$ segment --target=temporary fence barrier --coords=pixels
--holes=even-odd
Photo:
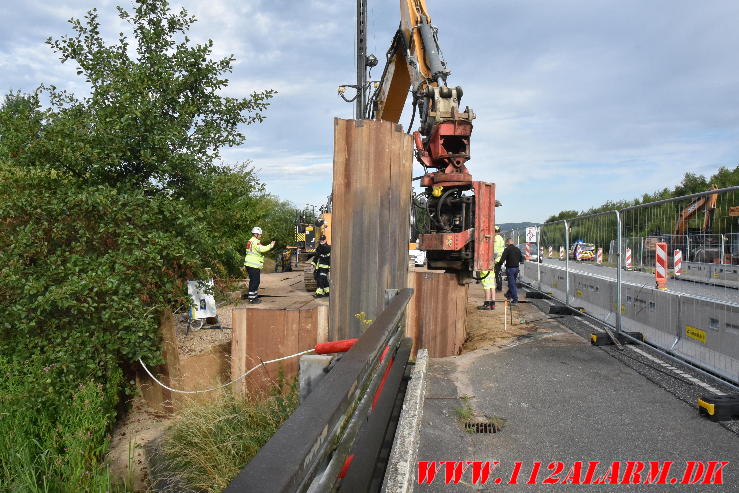
[[[541,263],[526,262],[522,268],[521,281],[574,308],[579,309],[622,332],[638,331],[643,333],[648,343],[705,371],[735,384],[739,383],[739,185],[715,190],[576,217],[539,226],[537,248],[550,250],[559,247],[561,263],[544,257]],[[667,289],[657,289],[655,278],[663,280]]]

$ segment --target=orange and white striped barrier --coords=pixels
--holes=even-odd
[[[602,264],[603,262],[603,250],[602,248],[598,248],[597,250],[596,259],[596,263],[598,264]]]
[[[632,252],[630,248],[626,248],[625,253],[625,266],[627,270],[631,270],[632,266]]]
[[[664,242],[658,242],[655,244],[656,250],[655,264],[656,268],[655,271],[656,285],[657,289],[663,290],[667,290],[667,264],[668,266],[667,258],[667,244]]]
[[[560,250],[559,257],[560,260],[564,260],[565,258],[565,250],[563,246],[560,246]]]
[[[675,249],[674,252],[674,273],[675,277],[679,277],[682,273],[682,253],[680,249]]]
[[[582,259],[582,252],[581,248],[577,247],[575,249],[575,258],[578,262],[579,261]]]
[[[553,249],[552,246],[549,246],[548,249],[548,258],[552,258],[553,253]]]
[[[525,258],[526,260],[530,260],[531,254],[531,244],[528,242],[526,242],[525,245]]]

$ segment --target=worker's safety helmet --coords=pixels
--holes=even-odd
[[[495,228],[495,232],[500,232],[501,229],[499,225],[496,225]]]
[[[259,227],[254,227],[251,232],[253,233],[251,234],[262,234],[262,229]]]

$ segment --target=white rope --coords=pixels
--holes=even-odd
[[[303,355],[314,351],[314,349],[310,349],[298,353],[271,360],[260,363],[235,379],[225,384],[212,388],[200,390],[182,390],[171,388],[160,381],[152,374],[143,361],[139,359],[140,363],[148,375],[157,383],[164,388],[173,392],[187,394],[192,394],[205,393],[221,389],[231,385],[236,382],[242,379],[255,370],[260,367],[267,364],[276,362]]]

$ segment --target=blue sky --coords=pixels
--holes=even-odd
[[[701,2],[682,0],[577,0],[465,0],[447,1],[427,0],[451,74],[450,84],[464,87],[464,103],[477,112],[469,168],[475,178],[495,182],[503,207],[497,210],[498,222],[539,221],[563,209],[585,209],[608,200],[630,198],[678,183],[686,170],[711,175],[719,166],[739,164],[739,28],[739,2],[732,0]],[[195,40],[213,39],[216,55],[234,54],[237,61],[227,94],[239,96],[267,88],[279,90],[264,123],[246,128],[246,144],[223,152],[225,163],[252,160],[270,191],[300,206],[307,203],[320,204],[330,192],[334,117],[351,118],[353,107],[336,96],[337,85],[354,81],[355,0],[209,0],[172,2],[187,9],[199,19],[192,33]],[[0,4],[0,93],[15,89],[30,91],[44,82],[82,94],[87,90],[72,64],[61,65],[43,40],[72,32],[66,21],[95,6],[110,37],[124,28],[115,15],[115,5],[130,7],[125,1],[61,0],[56,2],[27,0]],[[385,53],[399,21],[399,0],[369,0],[369,48],[382,61],[372,75],[379,78]],[[407,126],[410,115],[406,113],[400,123]]]

